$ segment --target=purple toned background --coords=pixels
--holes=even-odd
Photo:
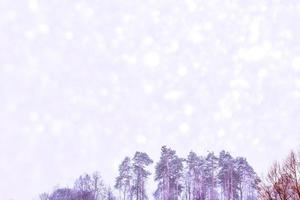
[[[77,177],[84,172],[100,171],[106,183],[112,185],[117,172],[117,166],[126,155],[131,156],[136,150],[145,151],[157,161],[161,145],[165,144],[177,150],[179,156],[184,156],[192,149],[200,154],[210,150],[218,151],[225,149],[236,155],[246,156],[259,175],[263,173],[275,159],[282,159],[290,149],[299,147],[300,132],[300,2],[289,0],[218,1],[186,0],[179,1],[161,0],[50,0],[0,0],[0,200],[34,200],[40,192],[52,190],[55,185],[70,186]]]

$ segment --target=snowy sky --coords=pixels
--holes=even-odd
[[[283,158],[291,148],[299,148],[300,134],[300,1],[296,0],[176,0],[35,0],[0,0],[0,200],[30,200],[42,191],[49,191],[56,185],[71,185],[75,178],[84,172],[100,171],[106,183],[112,184],[117,172],[117,166],[126,155],[132,156],[136,150],[145,151],[157,161],[161,145],[165,144],[177,150],[179,156],[184,156],[192,149],[201,154],[211,150],[218,152],[223,148],[235,155],[245,156],[259,174],[265,171],[274,160]]]

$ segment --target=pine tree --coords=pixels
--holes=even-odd
[[[218,159],[214,154],[213,152],[209,152],[205,160],[205,184],[208,190],[208,200],[216,200],[218,195],[217,194],[216,188],[217,184],[216,176],[217,176],[218,163]]]
[[[185,187],[186,195],[186,200],[202,199],[204,198],[206,191],[205,192],[204,177],[204,161],[202,157],[200,157],[195,153],[191,151],[188,156],[186,160],[186,165],[187,163],[186,170],[187,170],[185,178],[186,188]]]
[[[254,171],[253,169],[248,163],[246,159],[241,157],[237,157],[235,160],[236,166],[237,166],[238,180],[239,180],[238,184],[239,198],[240,200],[249,199],[255,199],[257,198],[256,189],[257,191],[257,186],[260,180],[259,179],[257,175]]]
[[[182,163],[183,160],[177,156],[175,151],[165,146],[164,145],[161,149],[161,155],[160,160],[157,164],[155,168],[155,180],[158,181],[158,187],[155,193],[155,197],[158,199],[167,200],[175,200],[179,199],[182,190],[182,186],[180,182],[180,180],[182,177],[183,164]]]
[[[122,162],[119,167],[119,175],[116,179],[115,188],[119,190],[122,195],[123,200],[129,199],[130,200],[132,199],[132,177],[133,179],[132,170],[131,160],[129,157],[125,157],[125,158]]]
[[[222,191],[221,193],[222,193],[221,197],[224,197],[225,200],[233,200],[238,199],[238,181],[239,183],[238,177],[239,179],[238,174],[236,170],[236,166],[234,160],[231,155],[227,152],[223,151],[221,151],[219,158],[219,171],[218,175],[219,181]]]
[[[133,159],[133,169],[134,179],[133,192],[136,198],[136,200],[143,200],[147,199],[147,197],[145,189],[145,183],[147,179],[151,173],[145,169],[147,168],[146,167],[153,163],[153,162],[147,154],[142,152],[136,152]]]
[[[116,200],[116,198],[113,193],[110,187],[107,189],[107,191],[106,200]]]

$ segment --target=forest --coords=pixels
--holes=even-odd
[[[166,200],[269,200],[300,200],[300,154],[291,152],[283,162],[275,162],[267,173],[266,177],[259,177],[244,157],[233,157],[230,153],[223,150],[217,155],[212,152],[208,152],[207,155],[198,155],[192,151],[184,158],[179,157],[173,149],[163,146],[161,149],[161,153],[159,161],[155,163],[154,178],[156,185],[156,190],[152,192],[147,191],[147,182],[151,175],[149,168],[154,165],[154,161],[144,152],[137,152],[131,157],[125,157],[119,166],[118,175],[115,179],[113,189],[104,183],[99,172],[95,172],[91,174],[84,174],[79,177],[71,188],[56,188],[52,193],[43,193],[39,196],[39,200],[145,200],[149,199]]]

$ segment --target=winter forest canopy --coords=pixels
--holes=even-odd
[[[192,151],[184,158],[180,158],[173,149],[163,146],[161,150],[160,160],[155,163],[145,152],[137,152],[131,157],[125,157],[119,166],[119,171],[118,175],[115,179],[114,189],[105,185],[100,174],[96,172],[91,175],[87,174],[81,175],[75,182],[73,188],[57,188],[51,193],[44,193],[40,195],[40,200],[144,200],[148,199],[167,200],[255,200],[259,198],[258,191],[260,183],[260,179],[245,158],[231,156],[229,152],[222,151],[217,155],[210,151],[207,155],[198,155]],[[147,182],[151,175],[150,168],[154,164],[155,169],[154,178],[156,186],[156,191],[148,191]]]

